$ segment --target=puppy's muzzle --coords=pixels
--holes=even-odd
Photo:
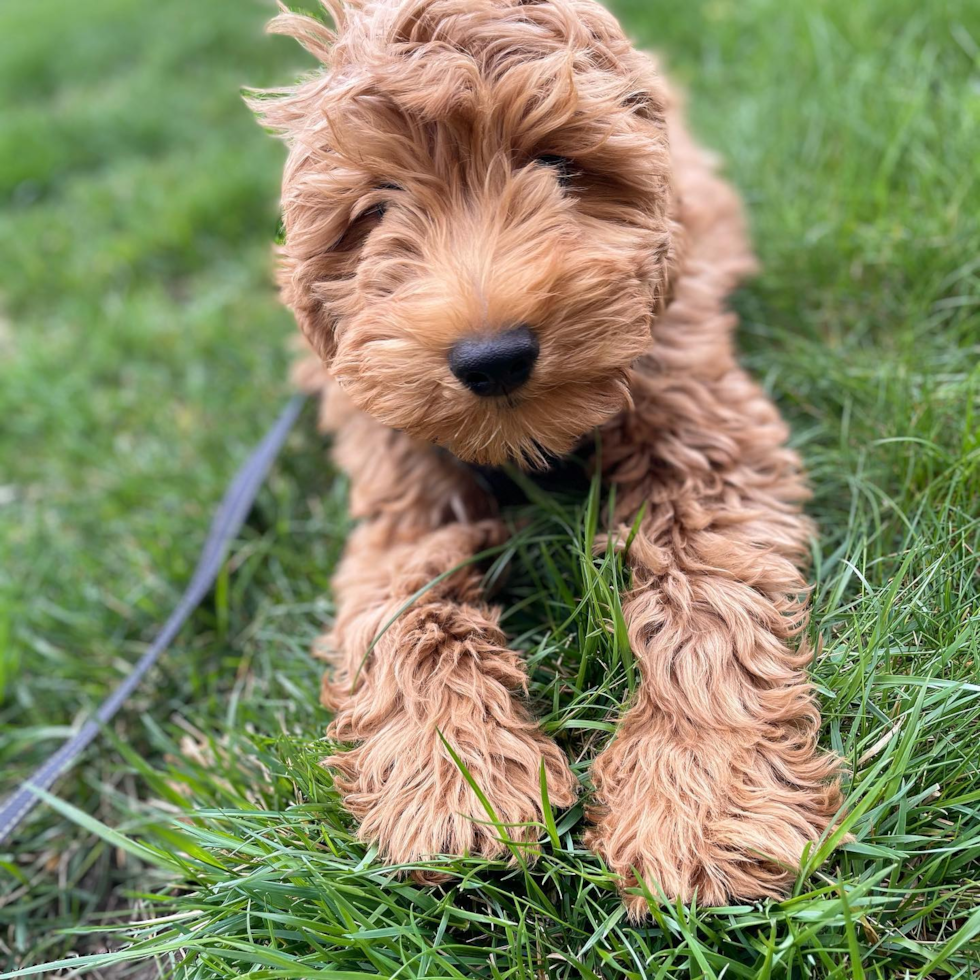
[[[465,387],[478,396],[489,397],[508,395],[520,388],[530,377],[539,353],[539,343],[533,331],[525,323],[501,333],[477,338],[465,338],[454,345],[449,354],[449,366],[453,374]]]

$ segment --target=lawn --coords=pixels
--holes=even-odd
[[[980,961],[980,6],[973,0],[643,0],[619,0],[615,8],[638,41],[659,50],[690,93],[694,125],[746,196],[764,272],[737,296],[744,359],[784,409],[814,482],[815,633],[824,643],[814,671],[825,713],[824,742],[847,758],[850,844],[814,848],[789,900],[720,910],[657,904],[642,927],[626,922],[609,873],[581,844],[581,807],[541,828],[542,856],[536,866],[445,859],[449,885],[428,891],[391,875],[356,840],[319,759],[328,752],[310,643],[333,615],[328,581],[347,532],[344,481],[331,471],[308,410],[275,468],[213,594],[133,701],[0,855],[0,973],[46,975],[331,978],[749,978],[977,976]],[[290,42],[259,33],[272,5],[255,0],[35,0],[0,5],[0,794],[30,772],[129,669],[185,584],[224,484],[285,399],[290,322],[269,285],[281,149],[254,124],[238,98],[241,84],[281,84],[311,64]],[[583,781],[634,678],[606,623],[616,615],[617,560],[589,555],[598,502],[539,499],[491,575],[508,563],[505,626],[530,661],[535,710],[573,759]]]

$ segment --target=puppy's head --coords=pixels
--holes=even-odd
[[[283,296],[310,342],[355,404],[390,426],[446,447],[463,459],[487,464],[540,462],[544,454],[567,452],[588,431],[628,405],[629,366],[649,344],[652,319],[662,298],[670,239],[667,209],[669,169],[662,96],[650,61],[632,49],[614,18],[592,0],[369,0],[329,10],[336,28],[284,11],[269,28],[296,37],[324,63],[324,71],[292,89],[263,94],[251,101],[263,120],[285,136],[290,149],[283,182],[284,242],[279,273]]]

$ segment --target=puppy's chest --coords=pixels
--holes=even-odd
[[[589,492],[591,481],[585,466],[579,458],[563,457],[556,459],[547,469],[522,473],[517,480],[511,475],[512,471],[502,467],[482,466],[461,462],[481,488],[502,507],[519,506],[529,502],[528,483],[548,494],[560,494],[584,498]]]

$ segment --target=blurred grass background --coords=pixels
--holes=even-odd
[[[812,474],[819,523],[815,630],[826,642],[816,673],[826,710],[826,741],[849,758],[856,843],[815,855],[790,902],[719,912],[664,909],[643,929],[624,925],[608,876],[580,846],[578,810],[558,821],[559,841],[530,875],[475,861],[448,862],[459,886],[432,896],[395,882],[365,859],[316,761],[325,751],[309,642],[331,615],[328,579],[346,531],[343,482],[331,474],[309,418],[293,438],[213,598],[120,719],[58,790],[78,811],[41,809],[0,856],[0,965],[13,972],[70,954],[95,956],[76,965],[100,975],[274,976],[703,977],[975,975],[980,968],[980,808],[977,548],[980,544],[980,315],[980,6],[970,0],[708,0],[683,4],[621,0],[614,6],[637,41],[659,50],[690,94],[694,125],[746,196],[765,272],[738,296],[746,361],[779,399]],[[38,764],[128,669],[184,584],[223,486],[284,395],[290,321],[269,286],[281,149],[256,126],[238,98],[241,85],[281,84],[311,66],[289,41],[260,35],[272,4],[227,0],[38,0],[0,5],[0,793]],[[510,629],[532,658],[538,712],[585,772],[629,679],[600,625],[615,610],[614,563],[587,558],[588,514],[572,505],[540,505],[539,539],[524,538],[511,590]],[[560,628],[582,592],[594,597],[572,627]]]

